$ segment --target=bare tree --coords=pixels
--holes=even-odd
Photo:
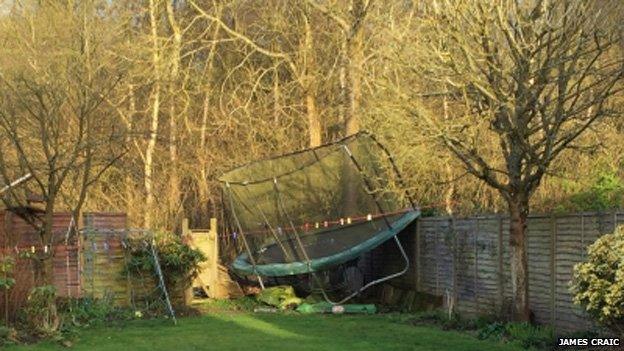
[[[349,135],[356,133],[360,130],[360,109],[362,93],[363,66],[365,61],[364,53],[365,35],[364,30],[367,18],[371,11],[374,0],[351,0],[346,9],[340,10],[340,6],[332,1],[328,6],[316,0],[306,0],[310,5],[332,20],[342,33],[341,54],[341,93],[342,93],[345,134]]]
[[[31,173],[30,190],[35,189],[43,198],[44,208],[42,214],[23,212],[19,214],[39,232],[42,246],[50,247],[53,237],[53,215],[65,192],[73,195],[68,207],[75,215],[79,213],[87,197],[87,191],[124,152],[123,144],[118,143],[123,130],[116,127],[114,121],[100,117],[108,112],[103,98],[113,91],[121,78],[113,61],[109,61],[100,44],[104,43],[102,23],[99,23],[92,2],[83,2],[79,7],[43,1],[34,8],[24,8],[2,21],[1,35],[4,43],[0,76],[0,137],[6,142],[0,143],[0,177],[5,180],[14,179],[16,175]],[[52,250],[45,250],[35,257],[35,282],[40,285],[50,283]],[[8,208],[22,208],[26,206],[25,192],[10,188],[2,200]]]
[[[498,191],[506,202],[511,219],[510,228],[511,265],[515,318],[528,321],[530,315],[528,298],[526,225],[531,197],[555,160],[566,150],[575,146],[575,140],[599,120],[612,113],[610,102],[622,89],[623,65],[619,33],[607,25],[605,14],[620,9],[619,4],[611,3],[615,8],[597,8],[592,1],[518,1],[512,0],[478,1],[445,0],[433,2],[427,9],[422,28],[423,45],[417,65],[405,62],[416,74],[432,84],[448,87],[447,95],[464,106],[442,120],[421,108],[413,109],[414,116],[428,125],[429,130],[463,165],[467,171]],[[496,140],[498,145],[493,147],[487,140]]]

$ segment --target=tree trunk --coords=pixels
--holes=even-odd
[[[55,204],[56,195],[55,195],[54,191],[50,191],[46,198],[45,212],[43,221],[43,225],[39,230],[40,241],[43,248],[43,252],[40,251],[36,253],[36,256],[32,258],[34,279],[35,286],[52,285],[52,257],[51,252]]]
[[[301,50],[304,54],[305,60],[305,75],[303,79],[303,88],[305,92],[305,98],[306,110],[308,121],[309,147],[316,147],[321,145],[322,141],[322,128],[320,118],[317,112],[316,103],[316,86],[315,77],[316,65],[314,49],[313,31],[309,23],[306,18],[305,25],[305,37],[304,44]]]
[[[453,180],[454,177],[453,170],[450,163],[452,161],[448,158],[445,163],[445,171],[448,182],[444,200],[446,213],[450,216],[453,216],[454,213],[453,208],[453,201],[455,194],[455,183]],[[443,97],[443,115],[445,123],[450,119],[448,98],[446,94]]]
[[[308,119],[309,133],[309,147],[313,147],[320,146],[322,142],[322,134],[321,123],[318,115],[316,109],[316,105],[314,96],[310,93],[306,93],[306,106]]]
[[[516,196],[509,199],[508,203],[510,215],[510,240],[511,278],[514,309],[513,319],[517,321],[529,321],[530,317],[528,290],[528,274],[527,253],[526,234],[528,211],[528,197],[524,196]]]
[[[170,159],[169,200],[169,227],[175,228],[180,221],[180,216],[183,211],[181,204],[180,183],[178,155],[178,113],[176,110],[176,101],[179,99],[173,98],[178,95],[176,91],[178,81],[180,77],[180,66],[182,46],[182,31],[175,16],[174,2],[166,0],[165,4],[169,24],[173,33],[172,37],[173,47],[170,54],[169,93],[169,110],[170,132],[169,149]]]
[[[157,6],[154,0],[150,0],[149,4],[149,8],[152,48],[152,62],[154,73],[154,84],[152,92],[152,106],[150,128],[150,135],[145,155],[144,176],[144,184],[146,195],[144,226],[149,229],[152,225],[152,211],[154,211],[153,169],[153,161],[158,135],[160,111],[160,96],[161,92],[160,69],[161,63],[159,49],[157,29]]]
[[[345,131],[346,135],[351,135],[360,131],[360,118],[359,114],[360,110],[361,90],[361,76],[363,61],[363,32],[360,30],[348,39],[347,48],[346,66],[347,64],[346,75],[347,105],[345,109]]]

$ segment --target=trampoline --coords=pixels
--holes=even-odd
[[[403,185],[399,172],[387,149],[370,134],[362,132],[329,144],[247,164],[229,171],[220,178],[233,224],[233,235],[240,244],[240,251],[230,267],[241,275],[255,275],[264,288],[262,277],[277,277],[310,274],[316,279],[317,272],[330,270],[339,265],[354,260],[390,239],[394,239],[405,262],[405,267],[400,271],[370,282],[340,302],[344,301],[373,285],[405,273],[409,266],[409,260],[396,235],[416,220],[420,213]]]

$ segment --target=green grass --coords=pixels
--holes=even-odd
[[[504,351],[523,350],[515,346],[479,340],[472,336],[455,332],[443,331],[434,327],[408,325],[391,316],[377,315],[373,316],[270,314],[218,311],[205,316],[180,319],[177,326],[173,326],[170,321],[158,320],[130,322],[121,327],[83,329],[71,350],[173,350],[177,351],[194,350],[239,350],[243,349],[258,350],[403,350],[426,351]],[[6,350],[66,350],[61,345],[51,342],[44,342],[40,344],[10,347]]]

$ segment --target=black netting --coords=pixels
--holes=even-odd
[[[221,177],[224,187],[224,192],[236,225],[237,237],[246,239],[254,262],[258,264],[287,263],[320,258],[344,251],[368,239],[384,229],[409,208],[410,204],[400,185],[400,180],[387,153],[370,135],[362,133],[332,144],[246,165],[230,171]]]

